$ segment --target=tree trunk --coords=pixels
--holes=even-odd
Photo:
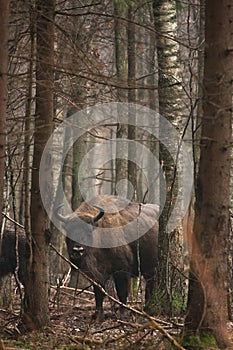
[[[114,3],[114,13],[115,43],[115,50],[116,72],[118,81],[122,84],[127,84],[127,33],[124,20],[123,22],[119,17],[126,18],[127,12],[125,8],[125,5],[115,0]],[[125,196],[128,191],[128,184],[126,180],[128,179],[128,162],[126,158],[128,154],[128,148],[126,144],[121,142],[120,139],[128,139],[128,125],[118,124],[116,134],[116,138],[120,140],[116,144],[116,164],[115,187],[115,191],[118,195]],[[117,90],[117,100],[120,102],[127,102],[127,90],[119,88]]]
[[[128,24],[127,28],[128,46],[128,84],[129,88],[128,93],[128,103],[136,103],[136,59],[135,36],[135,26],[134,22],[135,20],[134,13],[135,9],[135,5],[129,5],[128,12]],[[128,132],[128,139],[133,141],[129,142],[128,153],[128,192],[128,198],[132,200],[138,201],[137,186],[137,177],[136,166],[135,162],[137,157],[135,147],[136,131],[135,127],[136,119],[136,112],[134,113],[131,106],[129,110],[128,121],[129,119]]]
[[[31,328],[39,328],[48,325],[50,321],[48,299],[49,280],[48,257],[48,246],[49,240],[47,235],[49,224],[48,218],[43,208],[40,192],[39,183],[39,171],[40,161],[43,153],[44,147],[51,134],[53,117],[53,90],[54,40],[54,8],[55,4],[54,0],[36,0],[37,21],[36,36],[37,41],[36,60],[36,102],[35,121],[34,144],[32,176],[31,205],[31,255],[29,261],[29,268],[27,282],[25,288],[25,307],[24,322]],[[51,200],[52,196],[51,189],[48,188],[48,200]],[[51,166],[51,164],[46,165]]]
[[[34,65],[35,43],[35,28],[34,17],[31,13],[30,22],[30,36],[31,42],[30,55],[30,59],[28,71],[28,92],[27,90],[28,97],[26,103],[25,120],[24,151],[24,158],[23,181],[23,189],[24,201],[21,201],[24,203],[24,207],[21,209],[24,214],[24,226],[28,236],[31,230],[30,225],[30,178],[31,174],[30,169],[31,144],[31,139],[32,107],[33,99],[34,69]]]
[[[228,341],[227,330],[228,311],[227,306],[227,262],[229,235],[230,157],[232,133],[231,129],[232,117],[232,86],[233,66],[232,43],[233,21],[233,8],[231,0],[206,0],[205,17],[206,21],[205,28],[205,50],[204,73],[203,107],[204,111],[202,124],[200,160],[198,179],[198,189],[196,195],[196,200],[192,253],[190,267],[190,279],[188,307],[188,311],[185,321],[185,334],[199,334],[209,332],[214,336],[221,348],[232,348]]]
[[[5,225],[5,220],[2,216],[2,210],[4,206],[4,192],[5,158],[6,132],[6,124],[7,102],[7,92],[8,58],[8,50],[9,28],[9,0],[0,0],[0,21],[1,25],[0,36],[0,256],[2,249],[2,236],[4,231]],[[4,278],[1,282],[1,293],[0,297],[4,306],[9,305],[10,296],[9,298],[10,284],[8,278]],[[2,348],[5,349],[2,341],[0,338],[0,344],[2,344]],[[5,285],[3,289],[3,287],[5,281]]]
[[[8,47],[9,27],[8,29],[9,23],[9,0],[0,0],[0,21],[1,25],[0,36],[0,226],[2,221],[2,210],[4,201],[3,199],[4,183],[5,161],[5,149],[6,127],[6,120],[7,98],[7,83],[8,61]]]
[[[182,310],[173,310],[173,303],[174,297],[178,298],[178,304],[180,309],[183,307],[182,302],[182,283],[179,271],[181,268],[181,259],[182,253],[180,249],[183,240],[181,227],[177,228],[174,232],[168,232],[167,224],[173,208],[178,192],[178,185],[176,177],[176,165],[169,152],[164,145],[160,143],[159,155],[166,181],[166,201],[161,215],[159,221],[159,246],[158,277],[156,287],[156,291],[158,308],[157,312],[172,315],[174,311],[179,312]],[[156,33],[157,39],[158,75],[159,113],[174,125],[179,132],[182,119],[182,92],[179,57],[179,44],[170,38],[177,38],[177,29],[176,6],[175,1],[161,0],[153,0]],[[160,191],[160,203],[163,203],[163,191]],[[161,138],[162,140],[164,130],[160,130]]]

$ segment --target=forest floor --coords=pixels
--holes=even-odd
[[[119,313],[118,307],[106,297],[104,303],[105,316],[104,321],[98,321],[93,318],[94,310],[94,294],[90,291],[86,291],[74,297],[74,292],[69,288],[62,288],[51,293],[51,326],[46,328],[41,331],[34,331],[23,334],[19,329],[18,325],[20,318],[20,300],[18,295],[12,299],[11,308],[6,309],[0,308],[0,331],[6,350],[11,350],[35,349],[39,350],[52,349],[61,350],[82,349],[86,350],[91,349],[160,349],[160,344],[164,343],[164,334],[157,329],[157,324],[152,322],[145,316],[136,314],[133,310],[126,310],[123,316]],[[171,322],[164,319],[158,319],[158,324],[165,332],[172,337],[177,337],[181,330],[181,325],[176,318]],[[128,304],[138,309],[141,307],[141,303],[135,300]]]
[[[51,295],[51,326],[39,331],[34,331],[23,334],[19,330],[18,323],[20,319],[20,301],[18,296],[14,299],[10,310],[2,308],[0,310],[0,331],[4,344],[6,350],[21,350],[32,349],[43,350],[47,349],[66,350],[74,350],[105,349],[152,350],[171,349],[169,345],[173,339],[177,339],[182,329],[182,319],[178,319],[168,320],[160,318],[153,322],[145,315],[136,314],[133,310],[126,310],[124,317],[120,317],[115,304],[106,298],[104,303],[105,317],[104,321],[98,322],[93,318],[94,308],[94,296],[92,292],[88,291],[83,292],[74,298],[69,288],[57,289]],[[135,300],[128,305],[140,309],[141,303]],[[229,324],[233,335],[233,323]],[[168,342],[167,335],[172,337]]]

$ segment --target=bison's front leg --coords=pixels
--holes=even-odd
[[[121,302],[125,304],[127,303],[128,293],[129,295],[130,280],[130,276],[128,272],[121,271],[116,273],[113,276],[115,284],[118,297]],[[120,310],[121,313],[123,313],[125,308],[121,307]]]
[[[94,290],[96,306],[96,311],[94,316],[95,318],[96,319],[100,321],[104,319],[103,307],[104,293],[96,286],[94,286]]]

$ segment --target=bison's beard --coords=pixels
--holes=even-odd
[[[88,248],[85,256],[81,264],[81,270],[98,283],[102,285],[104,285],[108,278],[111,273],[109,266],[105,259],[98,259],[98,251],[99,249],[92,248]]]
[[[81,269],[94,280],[102,285],[104,285],[109,278],[118,272],[125,272],[131,275],[133,271],[133,255],[130,247],[127,245],[122,247],[112,248],[87,248],[87,251],[85,257],[82,262]]]

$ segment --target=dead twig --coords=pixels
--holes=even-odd
[[[103,342],[102,341],[89,338],[88,338],[85,336],[75,336],[75,338],[74,338],[70,336],[68,336],[69,339],[76,344],[80,345],[80,343],[82,344],[86,343],[84,344],[91,345],[103,345]]]
[[[124,308],[140,316],[144,317],[149,320],[150,323],[152,328],[156,329],[160,332],[168,339],[170,343],[180,350],[186,350],[159,324],[160,320],[158,320],[144,312],[136,309],[121,302],[107,293],[105,289],[98,283],[91,278],[82,271],[74,264],[57,250],[55,246],[53,246],[50,242],[50,247],[64,260],[72,267],[78,271],[88,280],[94,285],[100,289],[104,294],[106,296],[111,300],[119,305]]]
[[[122,334],[113,338],[105,340],[104,343],[104,345],[108,345],[110,343],[116,342],[125,338],[129,337],[129,335],[137,334],[142,331],[143,331],[149,327],[150,329],[151,327],[151,326],[149,322],[146,323],[142,325],[138,325],[137,328],[131,331],[125,332],[125,334]],[[143,338],[145,335],[146,334],[143,334]],[[128,341],[130,340],[128,339],[127,339]],[[140,338],[142,338],[141,336]]]
[[[94,295],[94,292],[84,289],[78,289],[71,287],[65,286],[61,286],[59,287],[62,292],[67,295],[70,295],[70,292],[74,292],[76,291],[79,293],[77,294],[82,293],[83,293],[91,295]],[[57,289],[57,286],[51,285],[50,287],[53,289]]]
[[[6,350],[6,349],[3,342],[1,338],[0,339],[0,350]]]

